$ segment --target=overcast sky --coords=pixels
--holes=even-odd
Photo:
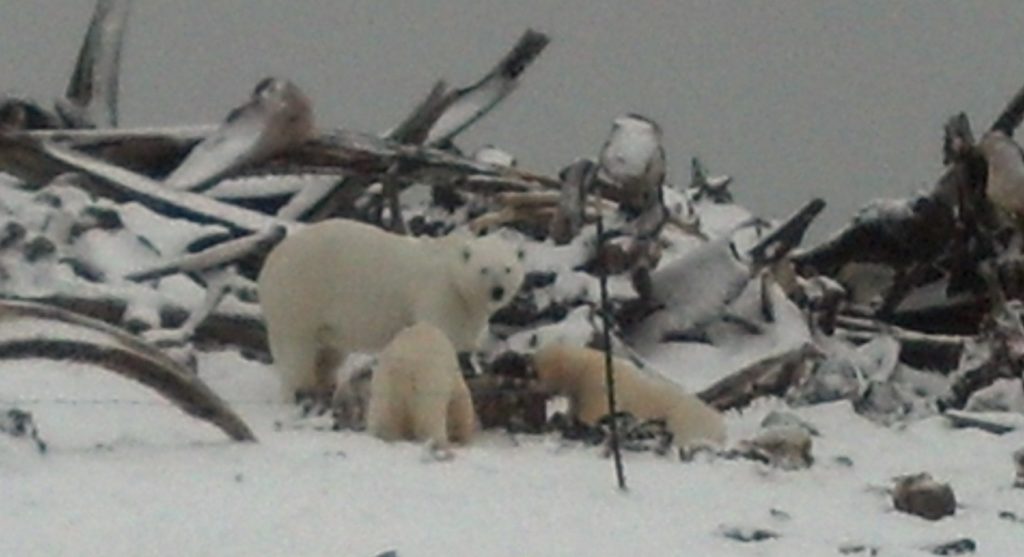
[[[468,132],[461,142],[466,149],[492,142],[514,153],[524,167],[551,173],[578,156],[595,156],[616,114],[638,111],[662,123],[673,181],[687,181],[690,157],[699,154],[713,171],[734,174],[737,201],[767,217],[782,217],[814,195],[830,202],[816,236],[846,221],[860,205],[875,197],[900,197],[930,184],[940,171],[941,126],[948,115],[964,109],[978,128],[986,126],[1024,80],[1024,4],[1017,0],[865,0],[679,1],[423,0],[400,2],[376,0],[136,0],[130,19],[122,76],[122,126],[219,121],[264,75],[293,79],[313,100],[319,125],[377,131],[389,128],[441,77],[462,85],[485,73],[528,26],[547,32],[553,41],[507,104]],[[0,90],[49,99],[61,94],[92,10],[93,0],[8,0],[0,3]]]

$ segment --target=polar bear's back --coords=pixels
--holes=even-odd
[[[390,382],[408,389],[406,395],[412,397],[442,396],[447,400],[461,372],[455,349],[445,333],[432,324],[421,322],[400,331],[379,355],[377,368],[381,376],[391,378]]]
[[[613,364],[618,410],[628,411],[639,419],[665,419],[669,430],[673,432],[676,444],[683,445],[701,439],[722,443],[725,439],[725,426],[721,415],[697,397],[687,392],[680,386],[660,376],[637,369],[630,361],[620,358],[613,358]],[[542,387],[549,392],[559,392],[569,396],[575,406],[574,411],[578,419],[592,425],[600,418],[608,413],[604,355],[602,351],[581,347],[554,344],[543,348],[535,354],[534,360]]]
[[[409,300],[409,292],[432,271],[436,257],[428,257],[425,252],[435,248],[429,243],[388,233],[373,226],[345,219],[332,219],[307,227],[288,237],[269,254],[259,278],[261,304],[270,328],[287,328],[291,334],[310,334],[313,329],[323,328],[332,341],[349,349],[377,350],[396,333],[396,324],[411,324],[411,308],[398,300]]]

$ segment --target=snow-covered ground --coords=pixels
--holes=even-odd
[[[426,458],[423,448],[411,443],[385,443],[362,433],[333,431],[309,421],[296,421],[293,407],[276,403],[278,387],[271,368],[223,352],[202,355],[199,373],[249,421],[261,441],[257,444],[231,444],[221,432],[184,415],[148,390],[101,370],[42,362],[7,363],[0,367],[0,401],[32,412],[50,450],[41,455],[26,441],[0,437],[0,532],[0,555],[376,555],[390,549],[401,555],[834,555],[840,546],[878,547],[881,555],[921,555],[921,548],[963,537],[974,539],[980,555],[1019,555],[1024,545],[1024,491],[1012,488],[1011,451],[1024,445],[1024,431],[997,436],[976,430],[951,430],[940,416],[899,429],[883,427],[861,418],[844,401],[795,410],[822,432],[814,441],[815,464],[809,470],[785,472],[749,461],[704,458],[688,463],[647,453],[626,453],[627,494],[616,490],[611,460],[601,457],[600,450],[545,436],[514,436],[489,432],[445,463]],[[956,515],[934,522],[894,511],[885,490],[894,476],[921,471],[951,483],[959,501]],[[728,414],[731,439],[749,436],[767,411],[784,406],[779,401],[762,401],[743,413]],[[730,527],[771,530],[778,539],[743,543],[722,535]]]

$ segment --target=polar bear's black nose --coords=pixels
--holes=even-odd
[[[493,301],[499,301],[503,298],[505,291],[503,287],[497,286],[492,288],[491,292],[491,296]]]

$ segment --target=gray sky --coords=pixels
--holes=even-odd
[[[846,221],[860,205],[874,197],[899,197],[930,184],[940,171],[941,126],[948,115],[965,109],[977,128],[985,126],[1024,80],[1024,5],[1018,0],[937,1],[923,0],[623,1],[479,0],[386,1],[380,0],[176,0],[136,0],[130,19],[122,76],[122,126],[219,121],[266,74],[291,78],[313,98],[319,125],[377,131],[392,126],[440,77],[462,85],[484,74],[528,26],[550,33],[553,41],[520,88],[499,110],[468,132],[461,143],[468,148],[491,142],[515,153],[524,167],[551,173],[581,154],[595,156],[616,114],[643,112],[663,124],[672,180],[686,181],[690,157],[698,153],[713,171],[734,174],[737,200],[762,215],[780,218],[814,195],[830,202],[815,233],[820,235]],[[93,0],[4,1],[0,9],[0,89],[49,100],[62,92],[92,8]]]

